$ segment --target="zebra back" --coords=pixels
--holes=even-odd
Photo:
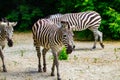
[[[59,15],[57,18],[57,15],[54,15],[54,18],[49,18],[49,20],[50,20],[57,24],[61,26],[60,23],[60,21],[67,21],[70,26],[74,27],[73,30],[75,31],[79,31],[84,30],[88,28],[92,28],[90,27],[94,28],[98,28],[100,26],[101,20],[101,16],[99,15],[100,14],[94,11],[86,11],[86,12],[72,13],[68,13],[63,15],[59,17]]]

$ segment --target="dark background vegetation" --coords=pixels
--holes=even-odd
[[[19,31],[23,32],[26,31],[30,31],[32,26],[38,19],[43,18],[49,15],[59,13],[65,13],[80,12],[93,10],[98,12],[101,16],[102,18],[102,22],[100,27],[99,30],[103,32],[104,36],[104,39],[120,39],[120,0],[0,0],[0,17],[5,17],[10,21],[17,21],[18,23],[16,27],[15,26],[15,31]],[[79,32],[75,32],[75,36],[77,39],[84,40],[89,40],[93,38],[91,31],[87,30]]]

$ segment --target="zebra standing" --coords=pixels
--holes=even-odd
[[[96,47],[96,43],[98,39],[99,36],[100,40],[100,44],[102,48],[104,48],[102,36],[102,31],[101,33],[98,29],[100,25],[101,21],[101,16],[99,15],[100,14],[94,11],[85,11],[87,12],[74,13],[70,13],[62,15],[57,15],[59,16],[55,15],[52,15],[52,18],[51,15],[48,19],[59,25],[60,25],[60,21],[68,21],[68,22],[70,26],[74,26],[75,28],[74,27],[73,31],[81,31],[87,29],[91,30],[93,32],[95,40],[94,42],[93,49],[97,48]],[[56,17],[53,17],[54,16]]]
[[[5,66],[4,60],[4,56],[2,50],[3,50],[5,46],[5,42],[7,39],[8,43],[8,46],[11,47],[13,46],[12,36],[13,34],[13,26],[14,26],[18,23],[16,22],[7,22],[1,21],[0,24],[0,55],[3,65],[3,72],[7,72],[7,70]]]
[[[34,43],[34,45],[36,48],[38,59],[39,64],[38,65],[38,72],[42,72],[41,65],[41,59],[40,61],[41,57],[40,46],[42,46],[45,48],[42,50],[43,60],[43,71],[46,72],[46,58],[45,60],[46,52],[50,49],[51,49],[54,57],[52,68],[51,76],[54,76],[54,68],[56,65],[57,73],[57,79],[60,80],[59,69],[58,56],[61,49],[64,44],[67,49],[67,53],[71,53],[73,49],[73,33],[70,27],[67,22],[62,21],[61,23],[62,25],[61,27],[57,27],[59,26],[55,24],[54,23],[47,19],[41,19],[37,21],[32,28],[33,37]]]

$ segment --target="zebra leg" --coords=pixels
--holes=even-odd
[[[42,72],[41,65],[41,58],[40,47],[36,47],[37,54],[38,58],[38,72]]]
[[[94,36],[95,39],[94,44],[92,49],[95,49],[96,48],[96,44],[99,36],[100,38],[100,44],[103,49],[104,47],[104,46],[102,42],[102,32],[100,32],[97,28],[93,27],[90,27],[89,30],[91,30],[93,32]]]
[[[54,68],[56,65],[57,73],[57,80],[61,80],[59,73],[59,66],[58,57],[56,53],[53,53],[54,58],[53,63],[52,69],[51,76],[54,76]]]
[[[53,64],[51,69],[52,73],[51,71],[51,76],[54,76],[54,72],[55,64],[55,59],[53,59]]]
[[[92,48],[93,49],[97,48],[96,47],[96,45],[98,38],[98,34],[99,36],[98,32],[98,28],[94,27],[89,27],[91,28],[87,28],[92,31],[94,35],[94,44]]]
[[[103,39],[103,36],[102,32],[98,31],[98,34],[100,38],[100,44],[102,48],[104,48],[103,41],[102,37]]]
[[[93,48],[91,49],[95,49],[96,48],[96,44],[98,39],[98,35],[97,31],[93,31],[95,41],[94,42]]]
[[[46,72],[46,53],[49,49],[44,48],[42,51],[43,57],[43,71]]]
[[[54,76],[54,68],[56,65],[57,73],[57,80],[61,80],[59,73],[59,66],[58,57],[56,53],[53,53],[54,59],[52,69],[51,76]]]
[[[0,55],[3,65],[3,72],[7,72],[7,70],[4,63],[4,57],[2,51],[0,49]]]

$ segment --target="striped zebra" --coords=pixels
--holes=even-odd
[[[73,48],[73,33],[70,27],[67,22],[62,21],[61,23],[62,25],[61,27],[57,27],[59,26],[55,24],[54,23],[47,19],[41,19],[39,20],[35,23],[34,24],[32,28],[33,37],[34,43],[34,45],[36,48],[38,59],[39,64],[38,65],[38,72],[42,72],[41,65],[41,59],[40,61],[41,57],[40,46],[44,47],[43,51],[42,49],[43,61],[43,71],[46,72],[46,62],[45,55],[46,57],[46,53],[50,48],[52,51],[52,53],[54,57],[52,68],[51,76],[54,76],[54,68],[56,65],[57,73],[57,79],[60,80],[59,69],[58,56],[61,49],[63,45],[68,49],[66,50],[68,54],[72,52]]]
[[[94,43],[92,50],[93,49],[97,48],[96,47],[96,43],[99,37],[100,39],[100,44],[102,48],[104,48],[102,36],[102,31],[101,33],[98,29],[100,25],[101,21],[101,16],[99,15],[100,14],[94,11],[85,11],[87,12],[72,13],[70,13],[62,15],[63,14],[59,15],[51,15],[48,19],[59,25],[60,25],[60,21],[68,21],[68,22],[70,26],[74,26],[75,28],[74,27],[73,31],[81,31],[87,29],[91,30],[93,32],[95,40]]]
[[[2,61],[2,65],[3,65],[3,72],[7,72],[7,70],[5,66],[5,63],[4,63],[4,56],[2,51],[4,49],[6,40],[9,42],[7,43],[9,47],[12,47],[13,46],[12,35],[13,35],[13,26],[15,26],[17,24],[17,22],[8,22],[8,21],[6,22],[6,20],[0,22],[0,56]],[[5,22],[4,22],[5,21]]]

